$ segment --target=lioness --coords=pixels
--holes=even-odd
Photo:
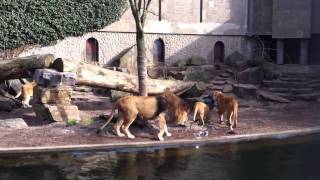
[[[166,123],[165,115],[168,108],[167,101],[164,97],[160,96],[148,96],[150,97],[142,96],[125,96],[116,101],[112,108],[111,114],[107,121],[98,131],[98,133],[103,130],[106,126],[111,120],[113,116],[116,109],[118,110],[118,118],[116,123],[114,127],[116,132],[117,136],[122,137],[126,135],[128,138],[133,139],[136,137],[130,133],[129,128],[138,115],[146,119],[152,119],[158,116],[160,120],[159,119],[160,132],[158,133],[158,137],[160,141],[164,141],[163,137],[164,133],[168,136],[172,136],[168,131]],[[124,134],[120,132],[120,128],[124,133]]]
[[[177,125],[184,125],[186,121],[187,123],[188,118],[188,114],[190,110],[189,104],[187,103],[176,95],[168,90],[167,90],[160,96],[162,96],[167,100],[169,107],[169,112],[171,113],[171,117],[169,118],[173,119],[174,123]]]
[[[204,103],[199,101],[195,103],[194,108],[194,112],[193,121],[196,122],[196,118],[198,114],[202,122],[202,126],[204,126],[205,125],[204,118],[208,119],[207,115],[208,117],[209,107]]]
[[[223,121],[223,114],[226,113],[227,117],[228,125],[231,131],[232,131],[234,130],[232,129],[237,127],[237,119],[238,113],[237,115],[238,109],[238,103],[236,99],[236,98],[228,96],[224,94],[220,91],[213,91],[213,95],[217,103],[217,107],[219,119],[219,122],[222,123]]]
[[[29,82],[23,85],[22,85],[21,89],[15,97],[15,98],[19,98],[21,96],[22,101],[21,102],[24,108],[27,108],[32,106],[29,104],[31,97],[32,95],[33,97],[33,90],[36,85],[37,85],[35,81],[32,82]]]

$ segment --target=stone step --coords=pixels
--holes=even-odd
[[[222,91],[224,89],[224,85],[213,85],[209,87],[211,90],[215,90]]]
[[[320,77],[318,78],[313,78],[313,79],[308,81],[308,83],[313,84],[320,84]]]
[[[211,80],[210,83],[214,85],[222,85],[226,84],[226,81],[224,80]]]
[[[276,93],[277,96],[290,100],[296,100],[296,99],[295,95],[294,95],[290,93]]]
[[[281,75],[279,76],[286,78],[305,78],[310,76],[306,73],[291,73],[287,72],[285,73],[281,73]]]
[[[320,89],[320,83],[311,83],[313,84],[309,84],[308,87],[316,89]]]
[[[278,96],[291,100],[296,100],[313,101],[318,101],[316,100],[320,98],[320,92],[316,92],[314,93],[299,94],[297,95],[290,93],[277,93]]]
[[[225,78],[230,78],[232,75],[226,72],[219,74],[220,77]]]
[[[289,92],[292,92],[294,94],[303,94],[314,93],[316,90],[313,88],[293,88],[289,90],[291,91]]]
[[[288,88],[266,88],[267,91],[275,93],[285,93],[289,92],[290,89]]]
[[[291,82],[276,80],[264,80],[263,83],[264,86],[272,88],[304,88],[309,87],[307,83],[295,82]]]
[[[282,77],[282,75],[279,79],[282,81],[295,82],[308,82],[310,79],[306,77]]]
[[[320,97],[320,92],[313,92],[315,93],[301,94],[297,95],[297,97],[299,100],[312,101],[317,101]]]

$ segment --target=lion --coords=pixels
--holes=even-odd
[[[22,85],[21,89],[15,97],[16,99],[20,97],[21,97],[22,101],[21,102],[24,108],[26,108],[31,107],[30,102],[29,104],[31,98],[33,95],[33,90],[35,86],[36,88],[37,84],[34,80],[33,82],[29,82],[23,85]]]
[[[160,141],[164,141],[163,135],[166,134],[166,136],[171,136],[171,133],[168,132],[168,128],[166,124],[166,120],[165,118],[168,107],[167,101],[164,97],[160,96],[126,96],[117,100],[114,104],[112,108],[110,116],[105,124],[99,129],[97,133],[101,132],[107,125],[113,117],[116,109],[118,110],[118,118],[116,123],[114,127],[117,136],[122,137],[126,136],[131,139],[134,139],[135,137],[129,130],[130,125],[132,124],[138,115],[146,119],[154,119],[155,117],[159,117],[159,121],[160,131],[158,134],[158,138]],[[122,129],[123,133],[120,131]]]
[[[167,89],[161,96],[162,96],[167,100],[169,107],[169,112],[171,115],[170,119],[174,119],[173,120],[176,125],[180,125],[184,126],[188,119],[188,114],[190,110],[190,108],[189,104]]]
[[[208,117],[209,107],[204,103],[199,101],[195,103],[194,108],[194,112],[193,121],[196,122],[196,119],[197,115],[199,116],[202,122],[202,126],[204,126],[205,125],[204,118],[208,119]]]
[[[213,91],[213,95],[217,103],[217,107],[219,119],[219,122],[222,123],[223,121],[223,117],[224,113],[226,113],[227,119],[227,123],[229,127],[231,132],[233,132],[234,129],[232,129],[237,127],[238,109],[238,102],[235,97],[231,97],[224,94],[220,91]]]

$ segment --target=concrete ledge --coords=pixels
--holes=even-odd
[[[320,133],[320,126],[316,127],[293,130],[290,130],[277,132],[263,133],[241,135],[219,136],[220,137],[209,138],[187,139],[169,140],[161,142],[159,141],[152,141],[130,142],[126,142],[107,144],[92,144],[76,145],[54,146],[32,147],[26,147],[4,148],[0,148],[0,155],[9,154],[41,153],[65,152],[78,151],[128,151],[136,149],[149,148],[170,148],[190,146],[194,146],[210,144],[214,144],[235,143],[248,141],[261,140],[284,139],[297,136],[300,136]]]

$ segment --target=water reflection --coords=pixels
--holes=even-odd
[[[145,151],[121,152],[69,153],[29,155],[25,156],[0,157],[0,179],[3,180],[64,180],[78,179],[83,180],[117,179],[124,180],[173,179],[194,179],[198,180],[202,179],[243,180],[253,179],[272,180],[282,179],[313,180],[320,180],[319,162],[320,158],[318,154],[320,147],[319,137],[309,137],[289,141],[273,142],[264,142],[233,144],[210,146],[203,146],[198,149],[194,147],[175,149],[153,149]]]

